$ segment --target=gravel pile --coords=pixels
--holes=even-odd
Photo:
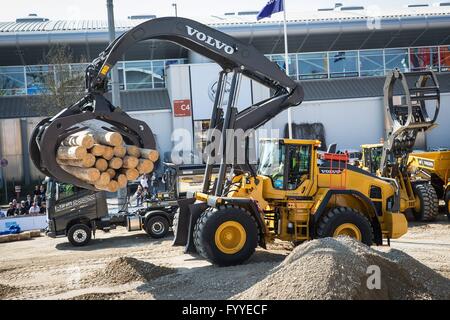
[[[450,281],[403,252],[392,249],[385,253],[374,250],[350,238],[327,238],[308,242],[298,247],[276,268],[264,279],[243,292],[233,297],[233,299],[248,299],[253,300],[268,299],[292,299],[296,300],[309,299],[331,299],[335,300],[346,299],[362,300],[373,299],[450,299]],[[378,266],[381,271],[381,289],[369,290],[367,286],[369,274],[367,274],[368,266]]]
[[[99,271],[94,275],[93,280],[100,283],[124,284],[135,281],[140,281],[147,282],[160,277],[176,272],[175,269],[162,266],[159,266],[130,257],[121,257],[110,262],[104,269]]]
[[[9,297],[12,296],[19,291],[19,289],[15,287],[10,286],[2,284],[0,284],[0,299],[4,299]]]

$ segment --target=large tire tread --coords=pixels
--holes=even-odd
[[[373,229],[370,222],[367,217],[360,212],[352,208],[346,207],[336,207],[328,212],[321,218],[317,228],[317,237],[319,238],[332,237],[332,233],[339,225],[338,220],[345,219],[344,223],[352,223],[356,224],[362,234],[362,242],[369,246],[373,244],[374,238]]]

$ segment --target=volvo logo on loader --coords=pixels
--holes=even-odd
[[[194,36],[200,41],[204,42],[209,45],[219,50],[223,50],[226,54],[232,55],[235,51],[235,49],[231,46],[224,43],[214,38],[187,25],[186,24],[186,28],[189,36],[194,37]]]

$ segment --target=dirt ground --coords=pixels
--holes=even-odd
[[[245,265],[223,268],[215,267],[195,256],[184,254],[182,248],[171,246],[172,236],[161,240],[150,239],[145,233],[129,233],[123,227],[108,234],[100,232],[88,247],[74,249],[65,238],[55,239],[44,237],[20,242],[0,244],[0,299],[183,299],[227,299],[244,291],[266,277],[289,254],[290,244],[278,242],[270,246],[268,250],[259,249]],[[420,223],[411,223],[409,233],[400,239],[392,241],[391,247],[405,252],[450,280],[450,224],[443,215],[438,222],[428,224]],[[163,273],[157,278],[150,281],[133,281],[122,284],[98,277],[102,274],[108,275],[104,270],[118,259],[126,257],[135,258],[149,266],[157,266],[173,271]],[[389,247],[381,247],[376,250],[387,251]]]

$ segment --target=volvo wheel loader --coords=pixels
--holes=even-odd
[[[346,235],[353,237],[369,245],[383,243],[383,239],[398,238],[408,230],[404,216],[398,213],[399,195],[395,183],[350,166],[343,157],[329,152],[318,166],[318,141],[294,140],[283,139],[261,141],[261,164],[257,170],[248,161],[250,139],[246,138],[242,153],[235,153],[232,162],[228,163],[227,146],[232,141],[228,137],[229,130],[240,130],[256,129],[288,108],[300,105],[304,96],[302,86],[291,79],[277,66],[253,47],[221,32],[189,19],[169,17],[147,21],[120,36],[86,69],[86,96],[54,117],[43,120],[33,132],[30,151],[34,163],[44,174],[59,181],[92,190],[93,187],[65,173],[56,163],[55,152],[61,141],[70,134],[84,129],[79,123],[93,118],[104,122],[108,126],[112,126],[133,144],[147,148],[155,148],[154,136],[146,124],[131,118],[104,97],[107,87],[109,71],[130,47],[137,42],[152,39],[168,40],[201,54],[214,61],[221,67],[211,119],[211,127],[220,131],[221,151],[213,156],[220,155],[220,166],[216,179],[212,181],[214,163],[212,155],[207,161],[202,190],[178,202],[180,209],[174,221],[175,236],[174,245],[185,245],[188,252],[196,251],[209,260],[219,265],[240,264],[251,256],[257,246],[264,247],[276,238],[297,242],[323,237]],[[242,75],[270,88],[271,97],[239,112],[236,105]],[[241,164],[235,157],[244,153],[245,162]],[[223,107],[224,96],[229,91],[227,106]],[[226,86],[231,77],[231,87]],[[210,143],[214,136],[209,136]]]
[[[361,167],[373,174],[390,179],[394,179],[399,186],[400,198],[400,211],[404,213],[411,212],[417,221],[434,221],[438,213],[438,198],[435,190],[428,179],[420,179],[411,175],[409,158],[415,145],[418,134],[430,131],[435,127],[440,107],[440,93],[438,79],[433,71],[427,71],[403,73],[397,69],[388,74],[384,88],[384,102],[390,130],[386,141],[382,144],[362,145],[363,156],[361,163]]]

